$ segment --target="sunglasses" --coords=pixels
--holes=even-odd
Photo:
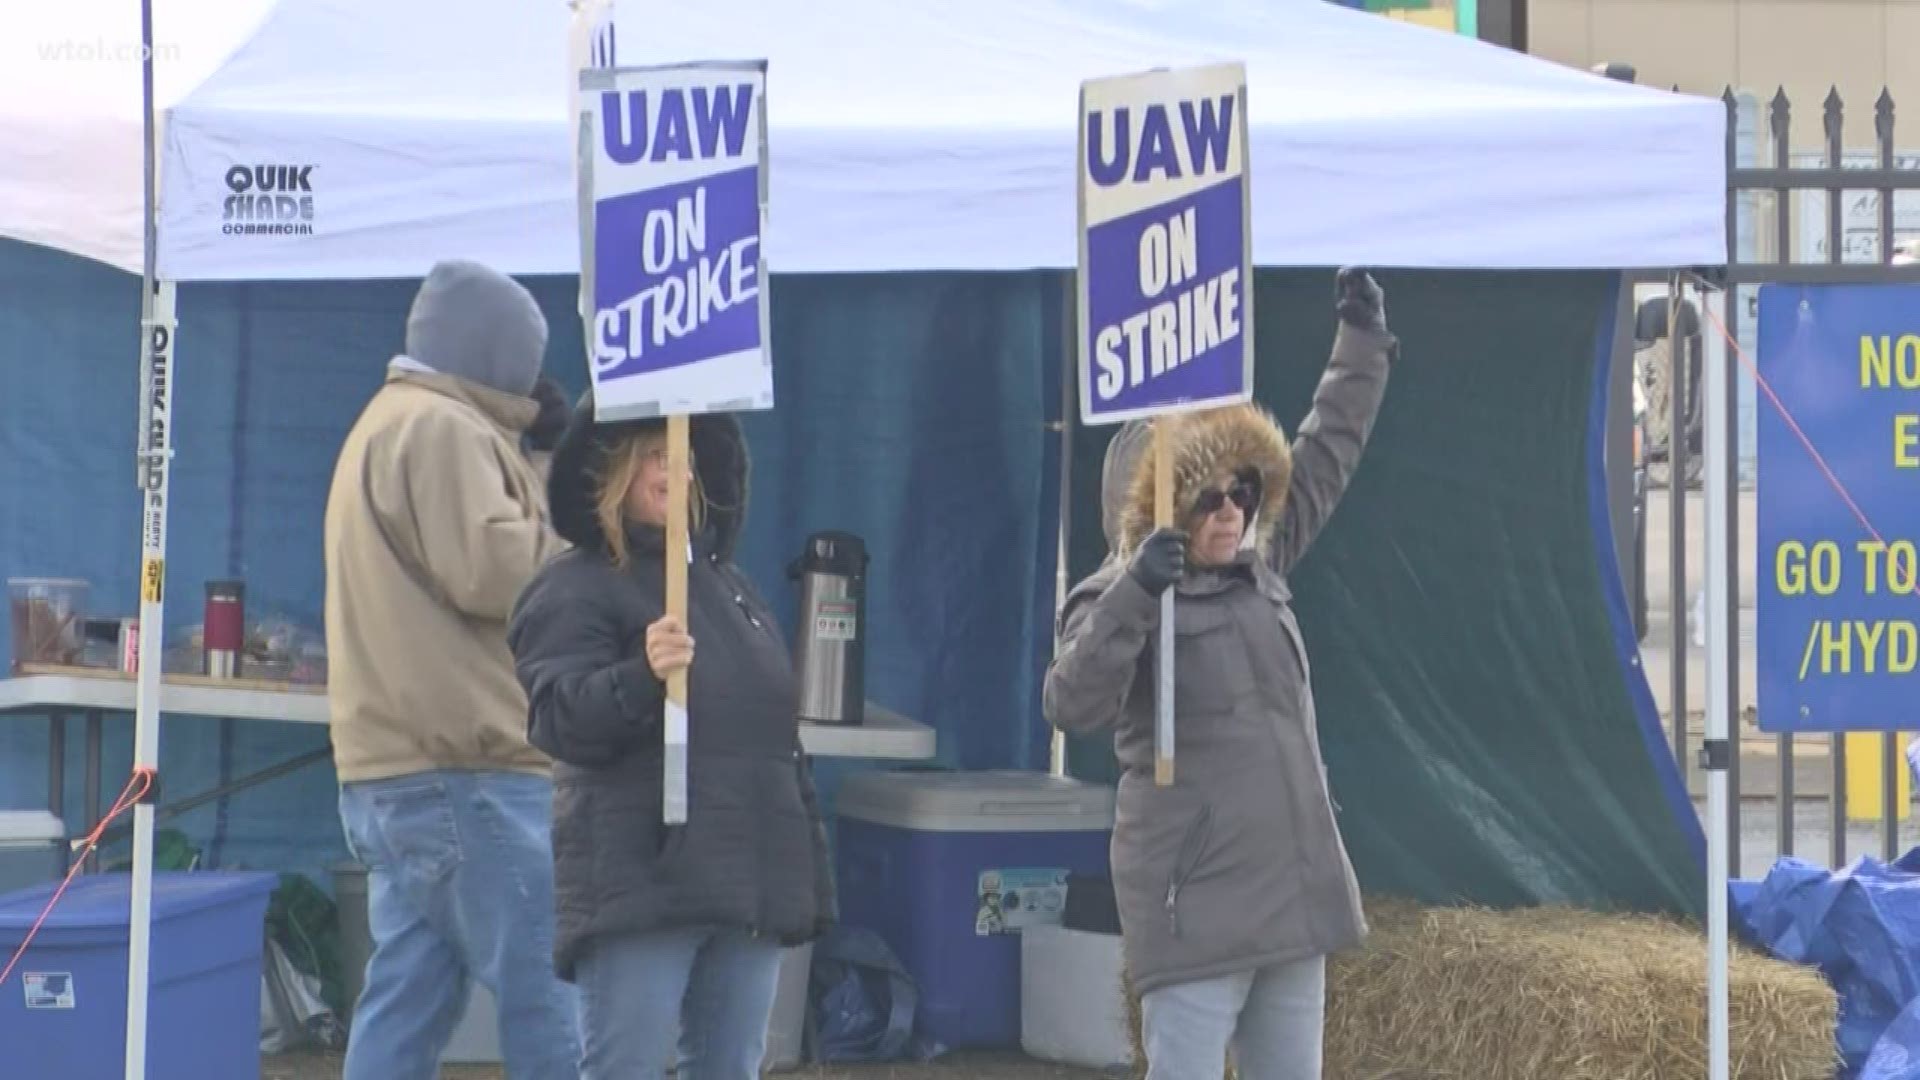
[[[1229,500],[1244,514],[1251,514],[1259,502],[1261,491],[1257,475],[1240,477],[1226,489],[1211,488],[1200,493],[1194,502],[1194,515],[1199,516],[1209,516],[1219,511]]]

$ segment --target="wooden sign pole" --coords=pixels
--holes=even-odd
[[[689,417],[685,414],[672,414],[667,417],[667,444],[669,479],[665,555],[665,611],[691,633],[687,621],[688,563],[691,556],[689,544]],[[664,714],[663,817],[666,824],[683,824],[688,818],[688,759],[687,668],[672,673],[667,680]]]
[[[1174,784],[1175,744],[1174,691],[1175,679],[1175,589],[1170,587],[1161,594],[1158,653],[1160,658],[1156,691],[1155,753],[1155,780],[1157,786],[1170,786]],[[1157,421],[1153,443],[1155,458],[1155,521],[1158,528],[1174,526],[1174,490],[1172,453],[1164,420]]]
[[[765,234],[769,198],[764,59],[621,66],[617,54],[615,0],[570,0],[573,8],[573,62],[580,66],[575,93],[581,267],[580,306],[597,423],[665,417],[668,479],[663,575],[664,611],[692,635],[689,613],[691,415],[773,408],[768,267],[758,239]],[[726,207],[714,212],[749,233],[726,233],[737,261],[725,299],[688,314],[688,329],[697,323],[712,334],[677,340],[662,352],[646,352],[641,317],[628,310],[651,293],[636,282],[677,279],[713,261],[703,229],[681,230],[665,277],[643,235],[663,215],[684,225],[689,211],[700,220],[708,194]],[[665,678],[662,718],[662,819],[667,826],[684,824],[689,818],[689,666]],[[673,157],[705,160],[691,175],[686,161],[634,153],[621,132],[644,128],[649,97],[668,118],[687,123],[686,100],[714,102],[715,123],[729,131],[696,154],[688,146]],[[618,281],[642,291],[623,299],[603,297],[596,284]],[[721,180],[749,169],[757,183],[746,187]],[[697,199],[668,195],[685,184],[697,187]],[[753,255],[740,255],[750,240]]]

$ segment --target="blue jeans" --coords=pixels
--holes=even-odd
[[[760,1080],[783,949],[774,941],[753,938],[742,931],[688,928],[640,934],[599,937],[588,945],[575,973],[582,1004],[584,1047],[581,1080],[660,1080],[673,1063],[677,1043],[681,1054],[678,1073],[681,1080]]]
[[[1147,1080],[1220,1080],[1230,1049],[1241,1080],[1321,1080],[1325,983],[1324,957],[1315,957],[1229,976],[1167,986],[1142,995],[1143,1040],[1148,1061]]]
[[[340,814],[350,851],[369,870],[369,920],[374,944],[350,1030],[343,1080],[436,1080],[439,1059],[466,1007],[472,978],[495,994],[504,1070],[509,1080],[575,1080],[578,1075],[578,997],[553,973],[554,903],[550,830],[552,787],[550,780],[528,774],[447,770],[341,785]]]

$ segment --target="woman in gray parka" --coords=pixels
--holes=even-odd
[[[1235,406],[1127,424],[1109,446],[1103,478],[1106,527],[1113,553],[1105,565],[1071,592],[1063,609],[1061,647],[1046,676],[1043,706],[1052,725],[1074,733],[1112,730],[1122,768],[1111,854],[1128,970],[1141,999],[1149,1080],[1219,1079],[1230,1047],[1243,1080],[1319,1080],[1326,954],[1360,943],[1366,930],[1357,884],[1341,839],[1319,750],[1306,649],[1290,606],[1287,577],[1329,518],[1356,470],[1381,402],[1397,343],[1386,327],[1382,291],[1365,271],[1343,270],[1337,280],[1337,338],[1310,413],[1290,446],[1271,417],[1255,406]],[[1175,589],[1176,783],[1161,788],[1154,783],[1154,667],[1161,592]],[[1165,438],[1174,454],[1176,528],[1153,530],[1154,442]]]

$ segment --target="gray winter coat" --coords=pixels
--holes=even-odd
[[[1357,467],[1382,399],[1395,342],[1389,334],[1342,325],[1311,411],[1290,448],[1272,418],[1255,406],[1229,407],[1127,425],[1109,447],[1104,480],[1105,521],[1113,555],[1103,567],[1071,591],[1062,613],[1062,642],[1045,680],[1044,709],[1051,723],[1072,733],[1113,730],[1122,768],[1110,854],[1129,971],[1138,992],[1325,954],[1360,943],[1366,931],[1358,886],[1342,842],[1319,750],[1308,660],[1286,578],[1333,512]],[[1238,561],[1218,570],[1193,570],[1175,588],[1175,784],[1164,788],[1154,784],[1154,676],[1159,604],[1125,569],[1130,556],[1153,528],[1153,440],[1165,434],[1175,453],[1175,506],[1191,507],[1200,489],[1248,465],[1261,471],[1264,495]]]
[[[555,759],[554,851],[557,973],[570,981],[579,958],[597,937],[700,924],[741,929],[787,946],[812,940],[833,921],[836,907],[823,824],[799,737],[796,682],[788,652],[772,614],[731,558],[747,497],[747,457],[738,422],[724,413],[695,417],[690,424],[693,455],[710,509],[688,573],[688,626],[699,653],[688,674],[689,752],[688,821],[671,827],[662,822],[662,686],[644,658],[644,630],[664,612],[664,543],[660,528],[629,528],[630,563],[624,571],[610,562],[595,514],[593,490],[609,441],[635,424],[595,424],[590,399],[582,403],[557,449],[548,482],[555,530],[577,546],[542,569],[520,599],[508,635],[529,703],[528,740]]]

